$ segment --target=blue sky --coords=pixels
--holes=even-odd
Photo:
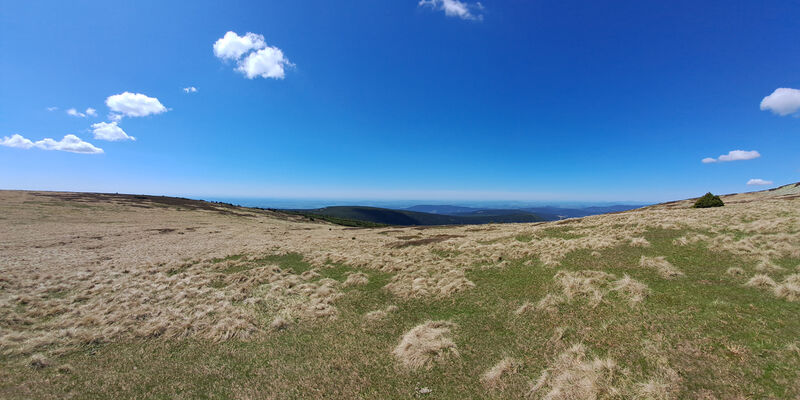
[[[750,2],[740,1],[510,1],[354,1],[164,2],[0,1],[0,177],[0,188],[142,193],[214,197],[336,198],[341,199],[659,201],[697,196],[709,190],[720,193],[740,192],[800,181],[800,3],[793,1]],[[773,185],[747,185],[751,179],[771,181]]]

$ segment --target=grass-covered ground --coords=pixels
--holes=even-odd
[[[551,398],[651,398],[675,399],[798,398],[800,388],[800,301],[775,290],[781,284],[789,291],[800,266],[800,254],[793,249],[800,227],[793,203],[778,203],[771,207],[701,211],[649,211],[563,223],[424,230],[350,229],[285,221],[221,215],[213,225],[193,216],[185,225],[159,217],[157,224],[173,231],[150,231],[133,239],[154,243],[175,240],[164,252],[236,246],[235,251],[219,251],[196,257],[178,257],[171,263],[109,248],[87,249],[103,240],[71,231],[70,236],[81,251],[108,251],[109,264],[68,268],[20,270],[29,259],[10,257],[0,281],[0,306],[5,313],[0,323],[0,398]],[[409,332],[429,321],[445,321],[445,334],[410,343],[420,347],[427,366],[411,367],[396,349]],[[765,288],[745,285],[756,274],[766,274],[776,283]],[[673,273],[667,274],[642,259],[664,258]],[[511,360],[496,375],[484,375],[503,359]],[[241,237],[223,224],[247,224]],[[61,246],[63,263],[71,261],[68,244]],[[632,282],[636,293],[619,289],[621,282]],[[150,243],[144,248],[163,250]]]

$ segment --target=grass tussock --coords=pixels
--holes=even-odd
[[[399,308],[394,305],[389,305],[384,309],[371,311],[365,314],[364,317],[365,320],[372,322],[380,321],[385,319],[392,313],[396,312]]]
[[[485,388],[492,389],[498,389],[503,388],[504,378],[516,374],[521,366],[521,362],[511,357],[505,357],[482,375],[480,379]]]
[[[730,276],[741,276],[745,275],[745,271],[741,268],[737,267],[731,267],[726,270],[726,274]]]
[[[756,274],[744,284],[746,285],[744,286],[764,289],[772,289],[777,286],[776,282],[769,276],[764,274]]]
[[[641,256],[639,263],[640,267],[654,270],[662,277],[666,279],[671,279],[684,276],[685,274],[677,268],[672,265],[664,256],[654,257]]]
[[[436,364],[442,362],[451,357],[458,357],[459,355],[456,344],[452,339],[452,330],[458,326],[450,321],[428,321],[415,327],[403,335],[399,343],[392,352],[395,358],[403,365],[412,369],[425,368],[430,369]]]
[[[532,382],[528,394],[528,398],[555,400],[622,398],[623,388],[618,378],[623,374],[616,362],[610,358],[588,357],[586,347],[582,344],[575,344],[558,356],[553,362],[548,369],[544,370],[536,381]]]
[[[636,238],[632,238],[630,242],[631,246],[636,247],[650,247],[651,245],[649,241],[642,237],[634,237]]]
[[[646,284],[636,280],[626,274],[619,280],[615,275],[600,271],[589,270],[573,271],[557,271],[553,278],[559,293],[548,293],[536,304],[535,309],[550,312],[557,311],[561,304],[570,303],[575,300],[584,300],[592,307],[596,307],[604,301],[608,294],[615,293],[626,300],[632,305],[640,303],[649,295],[650,291]],[[532,304],[526,302],[514,312],[519,315],[526,312],[533,308]]]
[[[345,286],[349,286],[364,285],[369,282],[369,277],[364,273],[362,272],[350,273],[347,278],[343,284]]]
[[[467,290],[475,286],[475,284],[466,278],[464,271],[459,269],[455,269],[443,272],[427,269],[429,270],[416,270],[408,272],[402,272],[394,276],[391,281],[384,287],[390,292],[399,297],[405,298],[426,297],[446,297],[459,292]]]

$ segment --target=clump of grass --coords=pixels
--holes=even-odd
[[[749,280],[745,284],[745,286],[766,289],[772,289],[777,285],[775,281],[769,276],[764,274],[756,274]]]
[[[502,388],[503,386],[503,378],[517,373],[521,365],[519,361],[510,357],[505,357],[484,373],[481,377],[481,383],[487,388],[491,389]]]
[[[517,315],[521,315],[528,312],[533,310],[536,306],[532,303],[528,301],[525,301],[524,303],[517,308],[514,312]]]
[[[459,355],[456,344],[451,337],[451,330],[458,326],[450,321],[427,321],[413,328],[403,335],[399,343],[392,352],[396,359],[405,366],[413,369],[424,368],[432,368],[435,364],[445,360],[450,357],[458,357]]]
[[[382,320],[386,318],[389,314],[394,312],[398,310],[398,307],[394,305],[389,305],[384,309],[371,311],[365,314],[364,317],[367,321],[371,321],[373,322]]]
[[[417,270],[405,271],[397,274],[392,279],[385,287],[390,292],[400,297],[409,298],[434,296],[445,297],[471,288],[476,285],[466,278],[464,271],[460,269],[454,269],[444,272],[438,271],[431,269],[415,269]]]
[[[773,273],[780,272],[786,269],[774,263],[768,259],[761,259],[758,263],[755,268],[756,271],[764,273]]]
[[[644,268],[653,269],[662,277],[666,279],[672,279],[678,277],[684,276],[685,274],[666,260],[664,256],[654,257],[648,257],[643,255],[640,259],[639,265]]]
[[[282,316],[276,316],[272,321],[269,326],[273,331],[278,331],[287,329],[290,325],[290,320]]]
[[[554,400],[590,399],[615,398],[620,397],[623,388],[618,381],[621,372],[615,361],[610,358],[588,358],[587,350],[583,344],[575,344],[557,357],[548,369],[544,370],[536,382],[532,382],[528,394],[529,398],[535,396],[543,399]],[[544,390],[544,395],[539,394]]]
[[[632,237],[630,244],[634,247],[649,247],[651,246],[650,242],[646,239],[642,237],[634,237],[633,239]]]
[[[29,360],[29,364],[32,368],[37,369],[41,369],[51,366],[51,361],[47,357],[40,353],[36,353],[31,356]]]
[[[742,268],[736,267],[731,267],[726,270],[726,274],[732,276],[742,276],[746,273],[745,272]]]
[[[347,278],[343,284],[345,286],[349,286],[364,285],[369,282],[368,276],[364,273],[360,272],[350,273]]]
[[[628,299],[629,303],[634,304],[642,302],[649,294],[650,290],[647,285],[632,278],[626,274],[622,278],[616,281],[612,282],[610,290],[618,292],[624,297]]]
[[[792,274],[785,278],[783,282],[779,285],[777,285],[773,290],[776,297],[785,299],[788,301],[800,301],[800,274]]]

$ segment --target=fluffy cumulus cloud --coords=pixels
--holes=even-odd
[[[96,109],[90,107],[86,109],[85,114],[89,116],[97,116],[97,114]]]
[[[237,65],[236,71],[243,73],[247,78],[252,79],[257,77],[277,79],[283,79],[285,75],[285,69],[293,65],[285,56],[281,49],[267,45],[262,35],[247,32],[244,36],[240,36],[234,32],[230,31],[216,41],[213,46],[215,56],[224,60],[234,60]]]
[[[76,136],[71,134],[65,136],[59,141],[49,138],[47,138],[34,142],[18,134],[15,134],[10,137],[3,137],[0,141],[0,145],[4,146],[24,149],[37,148],[44,150],[49,150],[62,151],[85,154],[102,154],[103,150],[89,143],[82,140]]]
[[[251,53],[246,57],[240,61],[237,70],[243,73],[247,78],[252,79],[256,77],[280,79],[283,79],[285,75],[284,66],[291,65],[288,60],[284,57],[283,52],[279,49],[275,47],[268,47]]]
[[[800,90],[789,88],[778,88],[771,94],[763,98],[760,104],[760,110],[769,110],[775,114],[782,116],[798,113],[800,110]]]
[[[749,151],[739,150],[733,150],[727,154],[721,155],[717,158],[713,158],[709,157],[702,159],[703,163],[727,162],[734,161],[749,160],[757,158],[761,156],[759,152],[754,150]]]
[[[418,4],[421,7],[428,7],[440,10],[444,12],[446,16],[455,17],[467,20],[483,20],[483,15],[478,12],[484,8],[480,2],[472,3],[468,3],[457,0],[420,0]]]
[[[182,89],[185,93],[195,93],[199,90],[196,87],[192,86],[188,87],[186,87]]]
[[[93,131],[95,139],[110,141],[135,140],[135,138],[126,134],[123,129],[119,127],[117,122],[101,122],[93,124],[91,127]]]
[[[167,111],[166,107],[156,98],[147,96],[140,93],[125,92],[123,93],[110,96],[106,99],[106,105],[119,116],[136,117],[141,117],[153,114],[159,114]],[[113,117],[118,121],[119,117]]]
[[[224,36],[216,41],[213,46],[214,54],[219,58],[236,60],[246,53],[252,50],[265,49],[266,45],[263,35],[256,34],[248,32],[244,36],[240,36],[232,31],[228,31]]]
[[[755,186],[772,185],[773,183],[772,181],[760,179],[750,179],[747,183],[747,185]]]

